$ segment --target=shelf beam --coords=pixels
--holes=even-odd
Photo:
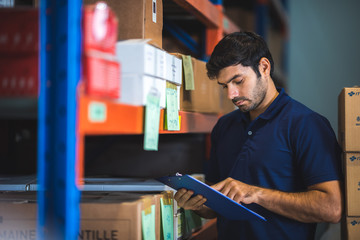
[[[144,107],[139,107],[121,104],[114,101],[94,98],[84,95],[82,95],[79,100],[79,131],[81,135],[95,135],[118,134],[143,134]],[[98,116],[96,116],[96,111],[98,112]]]
[[[79,104],[79,130],[80,136],[91,135],[108,135],[131,134],[143,134],[144,107],[140,106],[133,106],[121,104],[113,100],[100,99],[84,95],[80,95]],[[210,114],[191,112],[179,111],[179,115],[181,116],[181,131],[170,131],[164,130],[164,110],[161,110],[160,121],[160,134],[165,133],[209,133],[212,129],[217,121],[219,116],[218,114]],[[101,116],[99,117],[91,117],[93,111],[98,111]]]
[[[184,9],[186,10],[201,21],[206,27],[211,28],[221,28],[222,26],[222,21],[221,16],[219,11],[214,4],[213,4],[208,0],[172,0],[175,2]]]

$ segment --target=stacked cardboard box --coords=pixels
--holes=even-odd
[[[164,218],[169,214],[173,217],[173,192],[167,192],[150,194],[115,192],[83,192],[80,207],[80,220],[79,239],[130,239],[134,240],[151,239],[167,239],[163,235],[174,235],[174,226],[172,221],[166,222]],[[17,192],[15,193],[2,193],[0,204],[0,233],[1,239],[37,239],[37,206],[35,193],[29,193]],[[165,205],[169,211],[165,213]]]
[[[206,66],[206,62],[199,60],[195,58],[191,57],[191,63],[191,67],[187,66],[185,60],[183,62],[183,83],[181,87],[180,94],[180,110],[192,112],[209,113],[217,113],[221,112],[221,88],[216,81],[212,81],[208,78],[207,73]],[[187,85],[189,82],[189,75],[191,75],[191,81],[193,81],[193,88],[189,89]],[[180,53],[172,53],[176,56],[180,58],[185,59],[186,56]],[[184,71],[192,72],[189,74]]]
[[[166,81],[170,82],[176,85],[181,85],[182,63],[180,59],[154,46],[149,44],[144,40],[139,40],[134,39],[130,40],[120,41],[116,43],[116,56],[122,67],[122,86],[119,101],[122,103],[133,105],[142,106],[146,105],[146,98],[151,89],[154,88],[160,93],[160,107],[165,109],[166,101]]]
[[[38,9],[0,8],[0,96],[13,97],[30,97],[36,97],[38,93],[38,79],[39,59],[38,55],[39,51],[39,29],[38,25],[39,19],[39,14]]]
[[[114,11],[119,20],[118,29],[118,36],[117,40],[138,39],[149,39],[151,44],[160,48],[162,48],[162,40],[163,18],[163,11],[162,0],[124,0],[118,1],[108,0],[104,0]],[[92,4],[99,1],[97,0],[84,0],[84,4]]]
[[[360,87],[354,87],[352,88],[344,88],[339,95],[339,126],[338,139],[344,152],[343,155],[343,159],[345,178],[345,193],[346,219],[343,225],[345,238],[351,240],[356,239],[360,239],[360,163]]]

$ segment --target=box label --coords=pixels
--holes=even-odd
[[[360,91],[351,91],[347,93],[349,94],[348,95],[351,97],[356,96],[360,96]]]
[[[166,118],[167,130],[173,131],[177,131],[180,130],[179,127],[179,120],[178,103],[177,88],[174,84],[167,82],[166,85]]]
[[[194,77],[193,67],[192,64],[191,60],[191,56],[187,55],[182,55],[183,69],[184,71],[185,87],[186,90],[195,90]]]
[[[88,120],[91,122],[96,122],[101,123],[106,121],[106,114],[107,116],[106,106],[104,103],[98,102],[90,102],[90,103],[88,107]]]
[[[117,229],[113,230],[96,230],[92,229],[90,230],[81,230],[78,238],[81,240],[96,240],[100,239],[107,240],[120,240],[122,235],[120,233]]]
[[[156,89],[154,88],[153,87],[147,96],[145,114],[145,119],[144,142],[144,150],[152,150],[157,151],[158,149],[159,130],[160,114],[160,92]]]
[[[152,20],[155,24],[157,22],[157,18],[156,13],[157,8],[156,3],[157,5],[156,0],[153,0],[152,3]]]
[[[146,240],[154,240],[156,239],[155,228],[155,205],[151,205],[150,209],[151,210],[146,213],[148,211],[144,210],[142,212],[142,225],[143,239]]]
[[[164,240],[170,240],[174,239],[173,224],[173,207],[171,204],[167,204],[163,203],[166,201],[162,198],[160,199],[161,211],[161,215],[163,231],[163,236]]]

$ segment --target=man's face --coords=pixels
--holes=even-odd
[[[240,64],[239,65],[226,67],[220,71],[217,80],[220,85],[227,90],[228,97],[241,111],[246,112],[254,110],[262,103],[265,97],[267,90],[267,85],[262,77],[258,77],[251,67],[245,67]]]

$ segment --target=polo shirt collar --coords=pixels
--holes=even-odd
[[[285,92],[286,91],[282,88],[277,88],[277,90],[279,93],[279,94],[266,110],[261,114],[257,117],[257,119],[260,118],[267,120],[268,120],[274,117],[282,108],[285,105],[289,102],[290,98]],[[250,119],[249,112],[247,112],[245,113],[240,114],[240,119],[246,123],[250,123]],[[241,112],[242,111],[238,110],[236,111],[240,111]]]
[[[290,98],[285,92],[286,91],[282,88],[277,88],[277,90],[279,93],[279,94],[276,98],[265,111],[261,114],[260,114],[258,118],[260,118],[268,120],[274,117],[283,107],[285,105],[289,102]]]

